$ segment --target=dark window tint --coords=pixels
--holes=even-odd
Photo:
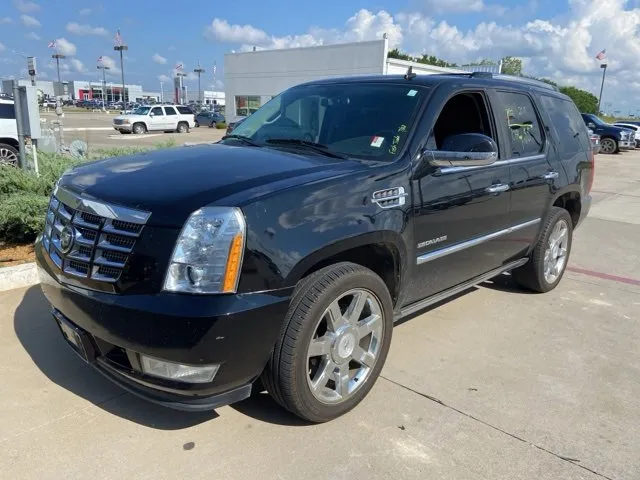
[[[573,102],[564,99],[542,95],[542,105],[551,119],[552,127],[556,135],[556,141],[559,151],[564,154],[570,154],[588,150],[589,144],[588,132],[584,121]]]
[[[15,113],[14,104],[12,104],[0,103],[0,119],[15,119]]]
[[[496,92],[503,106],[497,113],[499,122],[506,122],[511,134],[510,136],[512,152],[511,157],[524,157],[534,155],[540,153],[543,148],[543,137],[542,132],[538,118],[531,100],[527,95],[518,93],[506,92]]]
[[[179,113],[184,115],[185,114],[191,114],[193,113],[188,107],[184,106],[178,106],[177,108]]]
[[[164,107],[165,113],[167,115],[177,115],[177,114],[174,108],[172,107]]]
[[[154,107],[151,112],[153,114],[157,116],[162,116],[164,115],[163,111],[161,107]]]

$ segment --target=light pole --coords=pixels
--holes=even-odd
[[[178,101],[177,103],[185,104],[186,100],[184,97],[184,78],[188,75],[182,72],[178,72],[177,71],[176,76],[180,78],[180,89]]]
[[[123,106],[126,110],[125,97],[125,82],[123,62],[123,51],[128,51],[128,46],[123,43],[120,33],[120,30],[118,29],[116,37],[116,44],[114,47],[114,51],[119,51],[120,57],[121,70],[122,88],[122,98]]]
[[[605,78],[606,73],[607,65],[608,64],[604,63],[600,65],[600,68],[603,69],[603,73],[601,86],[600,93],[598,101],[598,113],[600,113],[600,108],[602,97],[603,90]]]
[[[161,93],[160,91],[161,95],[160,102],[163,103],[164,103],[164,99],[163,86],[164,81],[160,81]]]
[[[202,68],[199,63],[198,64],[197,68],[194,69],[194,73],[196,73],[198,77],[198,98],[201,106],[204,104],[204,99],[202,98],[201,83],[201,74],[205,73],[205,69]]]
[[[61,84],[60,71],[60,59],[62,59],[66,58],[65,55],[58,53],[52,55],[52,59],[53,58],[56,60],[57,72],[57,79],[59,84]]]
[[[106,84],[106,71],[111,69],[110,68],[110,67],[103,65],[99,65],[98,64],[97,69],[102,70],[103,86],[102,98],[103,108],[103,112],[105,109],[105,104]]]

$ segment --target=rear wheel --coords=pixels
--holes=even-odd
[[[18,158],[19,154],[18,150],[14,147],[8,144],[0,143],[0,166],[18,166]]]
[[[326,422],[347,412],[363,400],[375,383],[385,362],[391,340],[393,324],[392,302],[388,289],[380,277],[370,270],[352,263],[340,263],[320,270],[301,281],[295,292],[278,341],[262,378],[266,388],[278,403],[298,416],[312,422]]]
[[[177,132],[180,133],[187,133],[189,130],[188,124],[184,122],[180,122],[177,126]]]
[[[137,123],[133,125],[133,129],[132,130],[134,134],[142,134],[146,133],[147,129],[144,123]]]
[[[600,149],[601,153],[610,154],[618,153],[619,151],[618,145],[617,141],[611,138],[601,138]]]
[[[543,228],[538,242],[534,248],[528,263],[512,272],[514,280],[520,285],[535,292],[544,293],[554,289],[559,283],[565,271],[571,250],[573,227],[571,216],[566,210],[558,207],[552,207],[551,211]]]

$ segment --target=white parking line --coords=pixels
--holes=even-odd
[[[113,127],[80,127],[76,128],[63,128],[64,131],[106,131],[113,130]]]
[[[150,134],[138,135],[128,134],[130,135],[116,134],[108,135],[108,138],[115,139],[122,139],[126,140],[131,139],[141,139],[159,136],[163,135],[162,133],[159,133],[155,134]]]

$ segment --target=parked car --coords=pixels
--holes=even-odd
[[[582,113],[582,118],[587,127],[600,136],[601,153],[610,154],[618,153],[622,150],[627,150],[632,147],[632,143],[635,144],[632,131],[628,129],[619,127],[606,123],[594,114],[588,114]]]
[[[471,74],[461,82],[459,75],[400,76],[355,77],[320,80],[289,89],[262,106],[219,143],[151,152],[78,165],[62,175],[52,194],[44,230],[34,246],[43,290],[65,339],[79,355],[115,383],[148,400],[179,409],[208,410],[249,397],[258,378],[279,404],[311,423],[331,420],[354,408],[370,391],[384,366],[395,322],[507,271],[520,286],[545,293],[559,285],[570,256],[574,231],[590,210],[594,159],[586,128],[572,100],[544,82]]]
[[[203,126],[215,127],[219,123],[225,123],[225,117],[219,113],[211,111],[206,110],[202,110],[197,114],[195,115],[195,119],[196,127]]]
[[[0,167],[5,166],[17,166],[19,155],[19,145],[15,112],[13,98],[9,96],[2,96],[0,99]]]
[[[228,123],[227,126],[226,134],[228,135],[248,117],[239,117],[236,121]]]
[[[598,154],[600,151],[600,136],[596,134],[590,129],[587,131],[589,132],[589,136],[594,154]]]
[[[179,133],[186,133],[195,126],[195,121],[193,113],[186,106],[176,105],[164,105],[160,106],[142,106],[128,114],[118,116],[113,119],[113,128],[121,133],[128,133],[141,134],[150,131],[176,131]]]
[[[631,130],[634,132],[633,137],[635,142],[635,146],[636,148],[640,148],[640,126],[631,123],[623,122],[618,122],[614,123],[614,127],[615,126]]]

